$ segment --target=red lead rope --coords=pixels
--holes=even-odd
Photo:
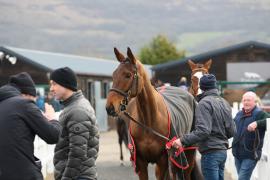
[[[189,147],[182,147],[176,148],[178,149],[174,152],[175,157],[178,157],[180,155],[182,155],[180,154],[185,152],[183,151],[191,150],[195,150],[199,147],[191,146]],[[171,162],[179,168],[184,170],[188,168],[189,166],[188,162],[186,166],[183,166],[176,162],[175,159],[174,160],[171,156],[170,158]],[[166,149],[171,149],[174,141],[178,138],[177,137],[173,137],[170,141],[166,143]]]
[[[187,150],[194,150],[198,149],[198,147],[192,146],[188,147],[179,147],[177,151],[176,150],[177,155],[176,153],[177,156],[181,153]],[[166,143],[166,149],[170,149],[171,148],[174,141],[177,140],[177,137],[173,137],[170,141]]]

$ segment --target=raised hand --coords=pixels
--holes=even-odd
[[[44,115],[49,121],[52,120],[57,120],[55,111],[53,107],[47,103],[45,103],[45,110]]]

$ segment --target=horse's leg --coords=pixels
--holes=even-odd
[[[194,180],[204,180],[203,173],[202,175],[201,166],[200,168],[198,161],[197,163],[197,158],[193,169],[191,173],[191,179]]]
[[[122,144],[122,140],[119,136],[119,140],[120,152],[120,159],[122,163],[123,161],[123,157]]]
[[[147,163],[144,159],[143,161],[138,155],[137,160],[137,164],[136,162],[138,172],[139,180],[148,180],[148,172],[147,167],[148,169],[148,161]]]
[[[156,179],[159,180],[169,180],[170,178],[170,174],[168,166],[168,158],[167,154],[164,153],[158,161],[156,166],[155,171]]]
[[[119,117],[117,120],[117,127],[118,141],[120,148],[120,156],[121,164],[123,162],[123,158],[122,143],[123,139],[121,131],[122,127],[121,119]]]
[[[194,163],[192,171],[190,175],[191,179],[194,180],[204,180],[204,178],[201,170],[200,163],[196,156],[197,151],[195,151],[194,159]]]

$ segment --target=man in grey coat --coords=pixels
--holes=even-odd
[[[216,85],[216,77],[212,74],[205,74],[200,80],[200,88],[204,92],[197,97],[199,102],[196,108],[195,113],[196,122],[195,120],[195,129],[191,133],[184,135],[181,139],[177,139],[173,144],[175,147],[188,146],[198,143],[199,150],[202,155],[201,160],[201,166],[203,174],[205,180],[224,180],[224,170],[225,162],[227,157],[228,139],[232,137],[236,131],[236,127],[232,118],[231,109],[230,105],[222,98],[218,95],[218,91]]]
[[[99,134],[94,110],[88,100],[83,95],[81,91],[77,91],[77,82],[75,73],[67,67],[57,69],[51,73],[50,80],[50,91],[52,92],[56,99],[61,101],[64,107],[64,108],[59,117],[59,121],[62,126],[62,133],[60,139],[56,145],[54,158],[55,174],[55,180],[97,180],[96,159],[98,155],[99,145]]]

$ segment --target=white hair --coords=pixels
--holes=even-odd
[[[257,100],[257,96],[256,93],[252,92],[253,91],[249,91],[243,94],[243,98],[247,96],[251,97],[256,101]]]

